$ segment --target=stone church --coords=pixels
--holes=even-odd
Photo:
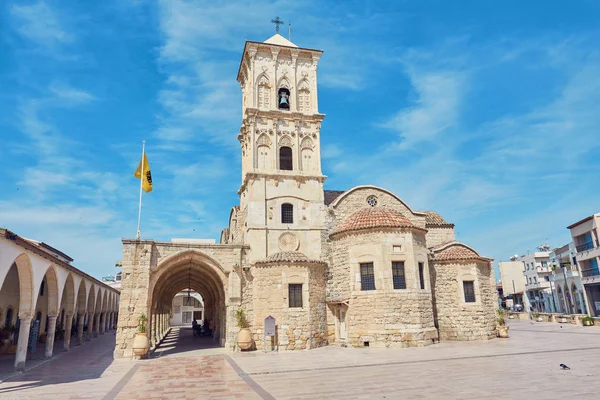
[[[148,314],[151,342],[157,344],[167,330],[171,302],[175,293],[190,288],[200,293],[205,301],[205,314],[214,324],[214,337],[221,345],[233,350],[236,345],[235,311],[241,308],[246,312],[257,349],[263,348],[264,318],[272,315],[276,320],[276,344],[280,350],[308,349],[328,345],[359,347],[394,347],[425,346],[441,340],[477,340],[495,338],[497,299],[491,259],[482,256],[469,246],[455,241],[454,226],[432,211],[416,211],[391,191],[373,186],[359,186],[340,191],[325,190],[320,153],[321,125],[325,115],[318,112],[317,67],[322,51],[297,46],[278,34],[263,42],[246,41],[237,77],[241,87],[243,114],[239,136],[242,155],[242,178],[239,190],[240,204],[231,209],[228,227],[222,231],[219,244],[195,242],[162,242],[151,240],[123,240],[123,274],[116,351],[116,357],[129,357],[138,315]]]

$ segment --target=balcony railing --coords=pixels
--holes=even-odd
[[[582,269],[582,276],[584,277],[588,277],[600,275],[600,269],[597,267],[594,268]]]
[[[596,246],[595,246],[593,241],[590,241],[583,244],[576,246],[576,248],[577,252],[581,252],[583,251],[592,249],[597,246],[597,244],[596,242]]]

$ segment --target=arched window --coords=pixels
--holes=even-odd
[[[290,108],[290,93],[289,89],[283,87],[278,90],[278,108],[281,109],[289,110]]]
[[[289,203],[283,203],[281,207],[281,219],[282,223],[287,224],[292,224],[294,219],[293,216],[293,205]]]
[[[258,85],[257,96],[258,108],[270,108],[270,87],[268,78],[264,74],[259,80]]]
[[[13,309],[9,307],[6,313],[5,323],[4,326],[8,326],[12,325],[13,313]]]
[[[291,148],[286,146],[282,146],[279,150],[279,169],[282,170],[293,170],[293,163],[292,150]]]

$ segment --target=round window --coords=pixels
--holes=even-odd
[[[377,204],[377,197],[373,195],[369,196],[368,196],[366,201],[371,207],[375,207]]]

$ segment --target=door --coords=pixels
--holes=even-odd
[[[346,338],[346,324],[345,322],[346,310],[344,310],[340,309],[339,314],[339,335],[341,340],[345,340]]]
[[[191,311],[187,311],[182,313],[182,323],[185,324],[191,324],[192,320],[192,313]]]

